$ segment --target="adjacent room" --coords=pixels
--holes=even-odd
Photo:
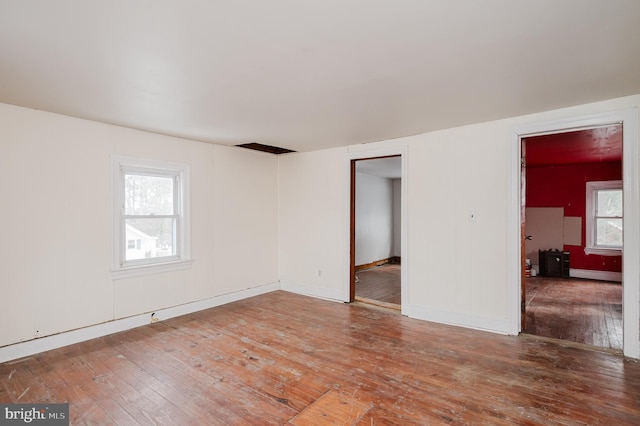
[[[618,125],[526,138],[522,143],[526,167],[522,170],[526,181],[525,221],[526,321],[524,332],[539,336],[561,339],[622,352],[623,319],[622,314],[622,253],[623,247],[622,126]]]
[[[354,160],[355,173],[352,177],[355,181],[352,207],[355,211],[353,225],[355,229],[354,264],[355,272],[354,276],[355,300],[392,309],[400,310],[401,306],[401,192],[402,161],[400,156],[373,159]]]
[[[365,425],[450,424],[577,424],[636,425],[640,423],[640,4],[635,0],[507,0],[197,1],[0,0],[0,223],[5,225],[0,252],[0,423],[63,411],[63,424]]]

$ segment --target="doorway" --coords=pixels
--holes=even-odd
[[[518,335],[523,329],[522,324],[524,271],[522,267],[524,254],[522,213],[523,199],[521,168],[521,139],[553,133],[559,133],[605,126],[618,123],[623,125],[623,154],[622,166],[623,170],[624,250],[622,254],[623,355],[633,358],[640,358],[640,329],[638,325],[640,321],[640,264],[636,261],[640,256],[640,170],[637,159],[640,152],[638,144],[638,110],[634,108],[627,109],[604,112],[583,116],[562,118],[549,121],[541,121],[515,126],[512,130],[512,137],[509,146],[508,178],[507,243],[507,285],[509,334]]]
[[[623,199],[622,176],[622,124],[616,124],[522,138],[523,224],[524,228],[522,268],[525,272],[522,286],[523,308],[523,333],[578,343],[622,353],[623,345],[622,290]],[[599,191],[589,191],[594,186],[606,188]]]
[[[398,155],[356,159],[351,160],[351,217],[350,300],[376,305],[401,311],[402,299],[402,236],[402,207],[402,157]]]

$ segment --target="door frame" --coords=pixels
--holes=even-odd
[[[636,359],[640,357],[640,331],[639,326],[640,312],[640,203],[638,153],[638,108],[630,108],[623,110],[613,111],[583,116],[568,117],[563,119],[536,122],[513,127],[509,142],[509,178],[507,224],[507,265],[509,334],[517,335],[521,330],[521,288],[522,284],[521,269],[521,210],[522,204],[521,181],[521,138],[580,130],[612,124],[623,123],[623,162],[624,237],[623,264],[623,355]]]
[[[348,187],[349,213],[347,217],[347,229],[349,229],[349,274],[344,288],[345,300],[350,302],[354,301],[355,291],[355,161],[363,160],[397,156],[401,156],[401,260],[401,315],[406,315],[409,298],[409,281],[407,272],[409,260],[407,233],[408,228],[407,217],[407,146],[401,146],[385,148],[355,149],[347,154],[347,158],[345,170],[348,174]]]

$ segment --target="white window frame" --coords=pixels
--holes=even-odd
[[[111,275],[113,279],[121,279],[138,276],[184,269],[191,267],[190,214],[190,201],[189,197],[190,179],[190,165],[181,163],[114,155],[111,159],[112,178],[111,182],[112,204],[112,239],[112,246]],[[175,255],[162,257],[125,261],[125,253],[127,245],[126,235],[124,201],[124,173],[137,173],[142,175],[175,177],[174,196],[176,218]]]
[[[609,256],[617,256],[622,254],[622,247],[616,247],[598,246],[596,236],[596,210],[597,206],[596,197],[597,192],[601,190],[623,190],[623,184],[621,180],[613,181],[598,181],[586,182],[586,201],[585,224],[585,248],[584,250],[586,254],[595,254]],[[624,223],[624,216],[622,218]]]

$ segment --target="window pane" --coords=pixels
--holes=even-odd
[[[612,219],[608,218],[606,219],[596,219],[597,225],[597,232],[596,245],[603,246],[622,246],[622,236],[623,224],[622,219]]]
[[[144,218],[142,219],[126,219],[126,234],[125,241],[130,241],[135,240],[135,244],[127,244],[125,259],[127,261],[139,259],[169,256],[175,255],[175,218]]]
[[[130,215],[148,215],[152,214],[161,215],[170,215],[174,214],[174,208],[173,204],[174,198],[174,177],[145,176],[130,174],[125,174],[125,214]]]
[[[622,190],[599,190],[597,193],[597,216],[622,217]]]

